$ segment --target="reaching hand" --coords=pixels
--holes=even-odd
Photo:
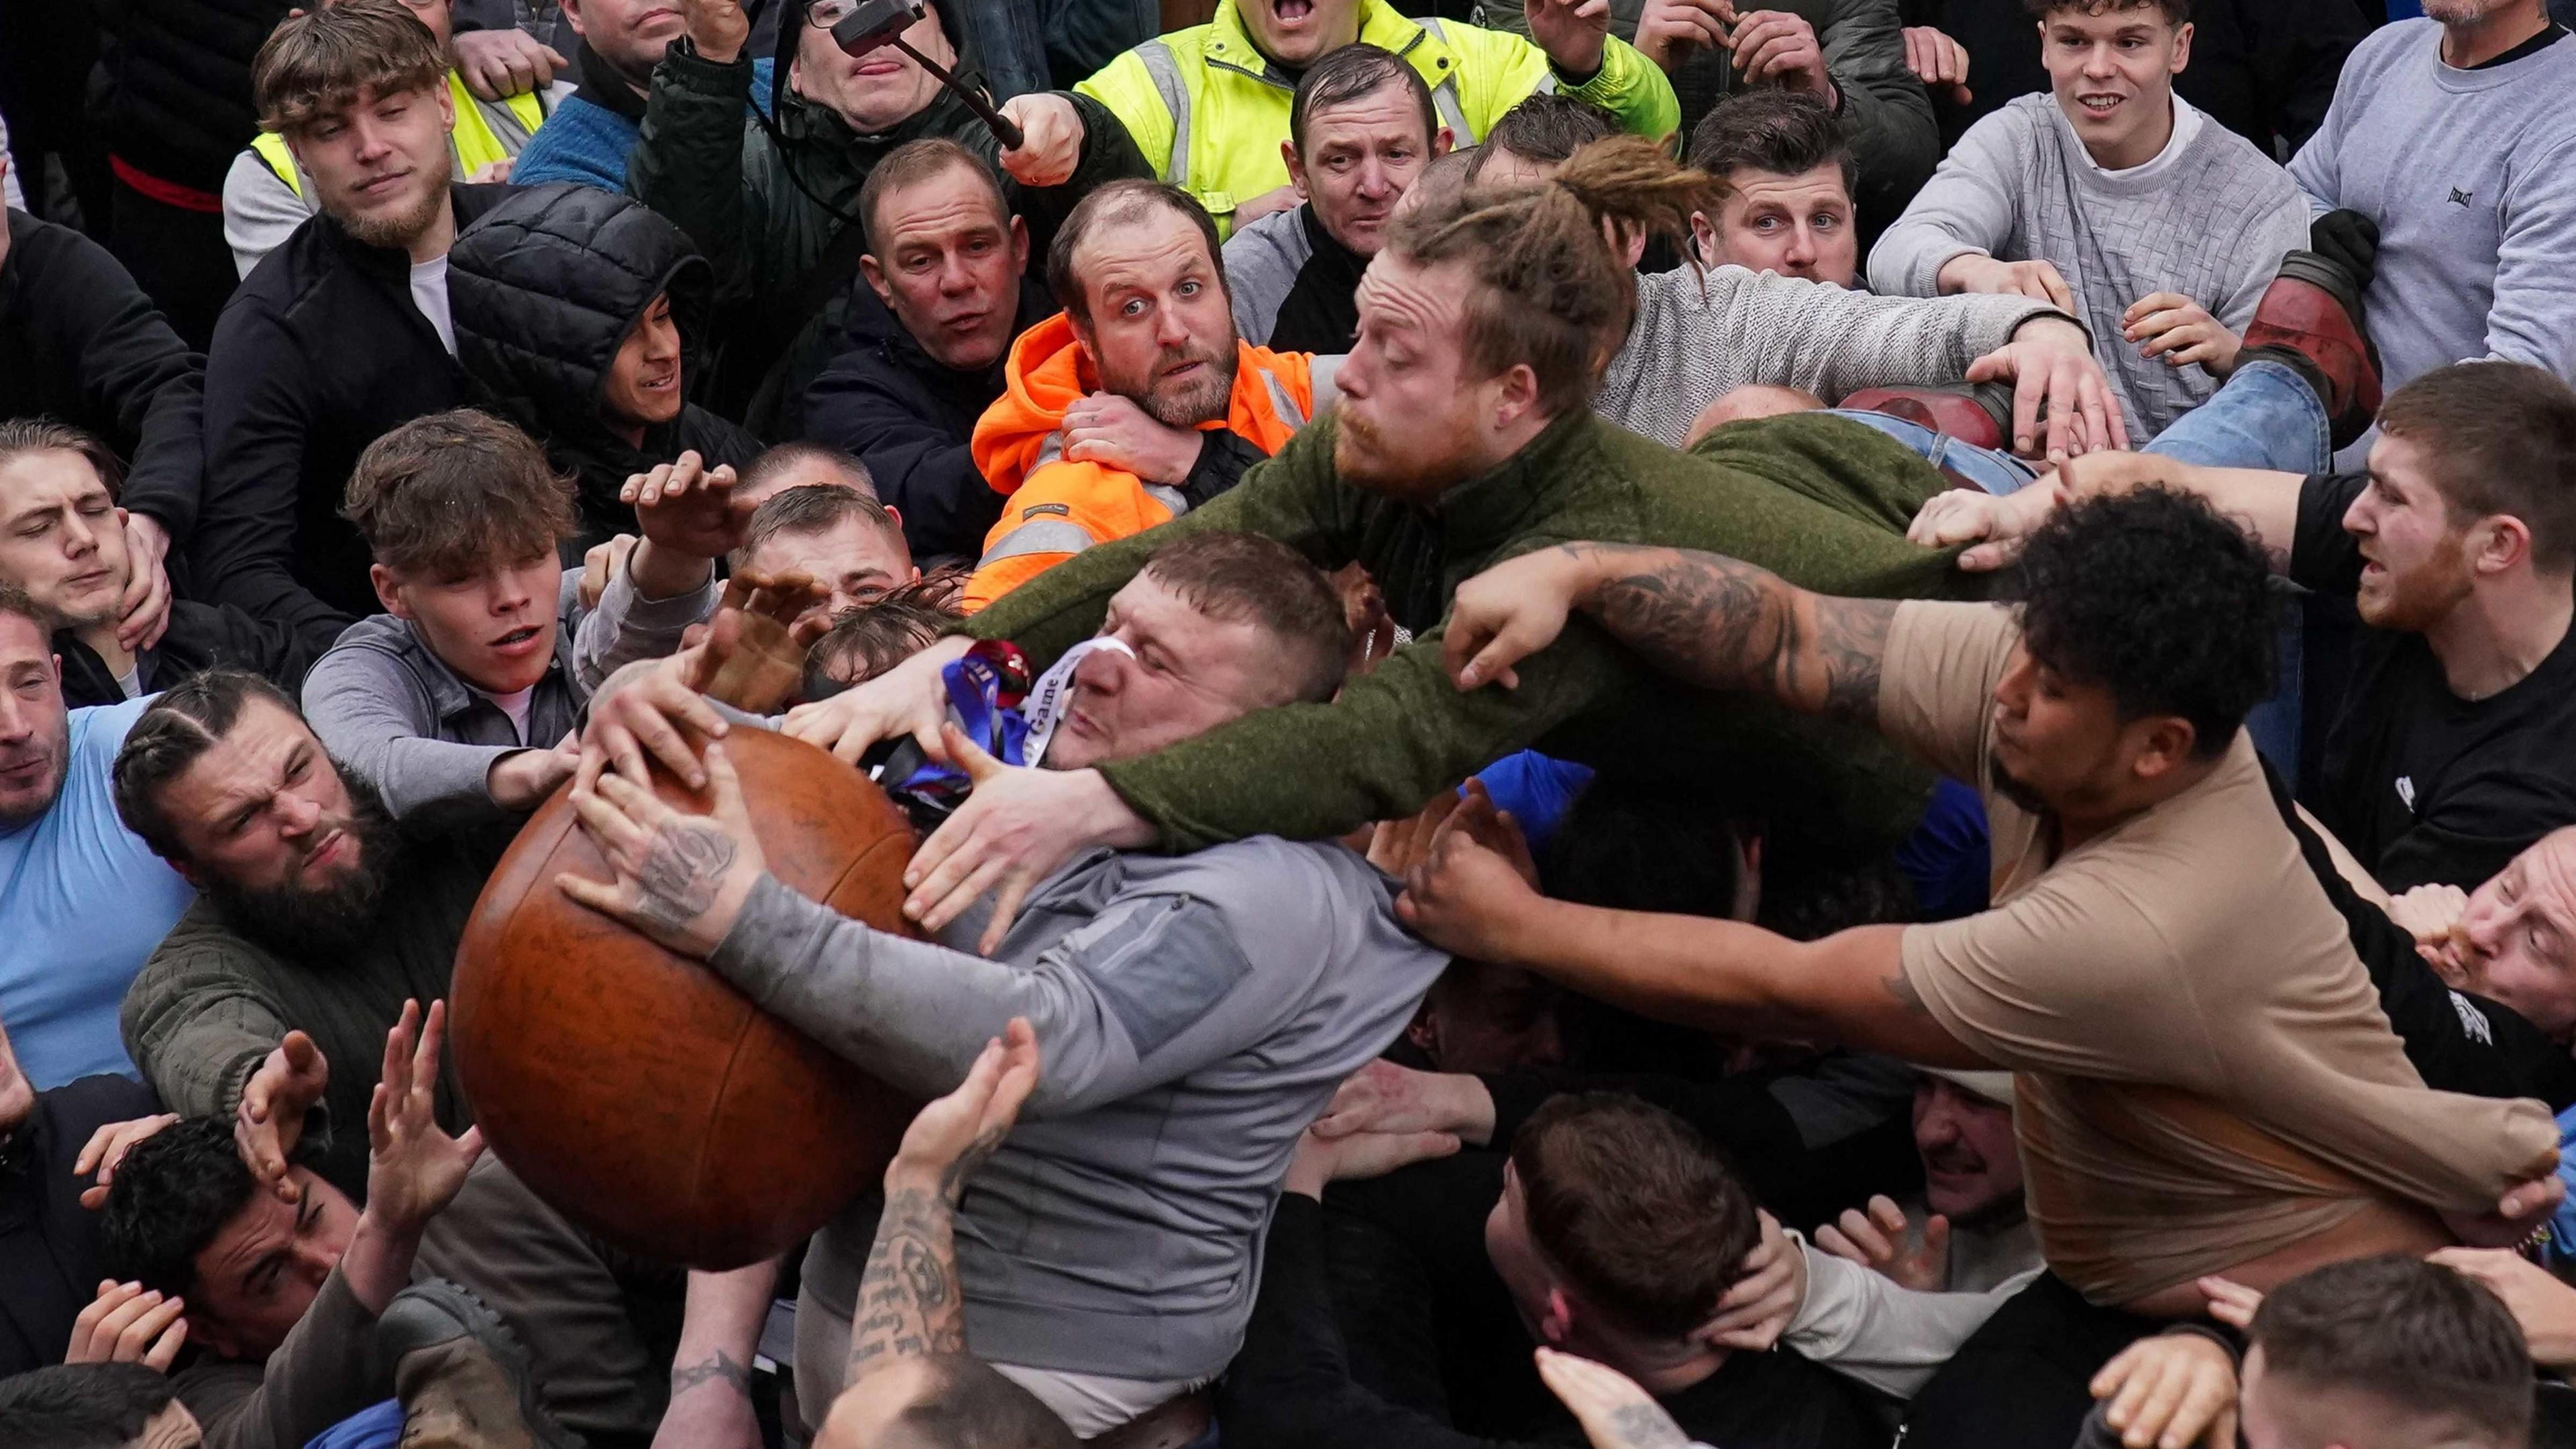
[[[368,1113],[370,1161],[364,1214],[398,1239],[414,1238],[427,1221],[454,1199],[484,1144],[478,1127],[451,1139],[439,1126],[434,1113],[445,1024],[444,1001],[432,1002],[424,1021],[417,1001],[406,1001],[399,1022],[387,1033],[381,1079],[374,1090]]]
[[[2256,1290],[2221,1276],[2212,1275],[2199,1278],[2195,1284],[2209,1301],[2209,1313],[2214,1320],[2240,1330],[2248,1328],[2265,1295]]]
[[[1675,1421],[1643,1388],[1617,1370],[1591,1360],[1543,1347],[1536,1350],[1538,1375],[1576,1418],[1594,1449],[1683,1449],[1691,1442]]]
[[[1113,393],[1095,392],[1075,402],[1063,419],[1064,459],[1091,462],[1133,473],[1147,482],[1176,485],[1184,481],[1197,465],[1206,439],[1198,429],[1168,426],[1154,418],[1131,400]]]
[[[187,1338],[184,1298],[144,1291],[139,1283],[106,1281],[99,1283],[94,1300],[77,1316],[63,1360],[68,1363],[136,1363],[166,1373]]]
[[[620,533],[586,550],[578,590],[579,605],[584,612],[595,611],[608,583],[622,569],[640,540],[637,534]]]
[[[709,665],[703,688],[709,698],[753,715],[768,716],[784,706],[799,691],[808,650],[832,626],[830,612],[817,604],[826,592],[801,570],[770,577],[741,571],[728,578],[721,600],[698,647]]]
[[[888,1170],[889,1196],[907,1179],[941,1195],[953,1208],[960,1200],[965,1182],[1002,1144],[1039,1079],[1041,1054],[1028,1021],[1015,1017],[1008,1023],[1005,1038],[989,1041],[958,1088],[922,1107],[911,1123]]]
[[[72,1169],[74,1177],[95,1174],[95,1183],[81,1192],[81,1206],[94,1211],[104,1206],[122,1158],[137,1144],[180,1120],[177,1114],[163,1114],[101,1125],[76,1156]]]
[[[1515,946],[1526,943],[1522,919],[1543,900],[1502,854],[1476,840],[1468,831],[1444,826],[1423,863],[1410,872],[1396,908],[1399,919],[1423,938],[1451,953],[1480,961],[1507,963]]]
[[[1764,1353],[1774,1347],[1793,1321],[1807,1294],[1807,1268],[1804,1250],[1789,1239],[1768,1211],[1758,1211],[1761,1237],[1744,1259],[1742,1276],[1720,1298],[1714,1318],[1689,1336],[1695,1341],[1730,1349]]]
[[[1418,1071],[1381,1058],[1365,1064],[1342,1083],[1326,1110],[1310,1129],[1315,1136],[1327,1140],[1361,1134],[1439,1133],[1480,1145],[1490,1142],[1495,1123],[1493,1099],[1480,1078],[1467,1074]]]
[[[2018,557],[2023,540],[2043,523],[2056,504],[2055,488],[2044,479],[2008,495],[1992,495],[1976,489],[1954,489],[1932,497],[1918,513],[1907,531],[1908,541],[1936,549],[1968,544],[1955,563],[1964,572],[1990,572],[2007,566]]]
[[[2548,1221],[2565,1195],[2565,1184],[2556,1174],[2554,1163],[2547,1175],[2526,1181],[2509,1190],[2491,1212],[2473,1215],[2444,1211],[2441,1216],[2463,1243],[2471,1247],[2498,1248],[2514,1247]]]
[[[1908,1290],[1927,1292],[1940,1291],[1947,1280],[1950,1223],[1944,1215],[1934,1214],[1926,1219],[1919,1240],[1908,1244],[1908,1217],[1890,1198],[1881,1195],[1870,1198],[1866,1211],[1846,1210],[1836,1224],[1819,1227],[1813,1238],[1820,1249],[1872,1268]]]
[[[2120,1434],[2125,1449],[2186,1449],[2198,1443],[2213,1449],[2235,1449],[2238,1391],[2235,1357],[2216,1340],[2196,1332],[2176,1332],[2139,1339],[2102,1368],[2089,1384],[2093,1398],[2110,1400],[2105,1422]]]
[[[1372,827],[1367,859],[1386,875],[1401,878],[1427,858],[1432,844],[1443,828],[1455,826],[1503,856],[1534,889],[1538,883],[1538,870],[1524,834],[1511,814],[1496,807],[1482,780],[1471,778],[1460,791],[1442,791],[1415,817],[1378,822]]]
[[[1728,27],[1735,23],[1738,15],[1731,0],[1646,0],[1633,43],[1637,50],[1668,73],[1704,47],[1726,48],[1730,43]]]
[[[822,701],[799,705],[788,713],[784,733],[829,750],[843,761],[855,763],[879,742],[909,735],[931,759],[948,760],[942,736],[947,701],[943,668],[966,654],[974,641],[959,635],[938,640],[877,677]]]
[[[1300,1139],[1284,1181],[1284,1190],[1320,1200],[1321,1192],[1330,1182],[1377,1178],[1418,1162],[1448,1156],[1458,1151],[1459,1139],[1453,1134],[1438,1132],[1362,1132],[1327,1139],[1310,1128]]]
[[[2213,376],[2223,378],[2232,373],[2242,344],[2241,337],[2215,318],[2201,304],[2175,293],[2156,292],[2131,305],[2123,314],[2123,336],[2132,343],[2142,343],[2141,356],[2161,359],[2175,369],[2199,363]]]
[[[581,739],[580,762],[573,781],[577,790],[591,790],[605,771],[613,769],[636,781],[649,778],[648,760],[659,763],[696,791],[705,788],[706,777],[694,740],[712,741],[724,737],[731,726],[701,694],[715,664],[704,642],[662,660],[638,661],[614,673],[593,696]]]
[[[120,611],[117,635],[120,646],[137,652],[157,644],[167,629],[173,595],[167,577],[165,562],[169,544],[168,535],[158,520],[147,515],[118,510],[124,521],[128,558],[128,580],[119,602]]]
[[[629,477],[620,490],[620,501],[634,507],[642,535],[660,549],[694,560],[713,560],[740,547],[756,501],[736,495],[737,475],[731,466],[706,467],[699,452],[683,451],[676,460]]]
[[[1074,103],[1060,94],[1035,92],[1010,98],[998,110],[1022,131],[1022,146],[1001,150],[998,158],[1004,171],[1024,186],[1036,188],[1059,186],[1071,178],[1078,167],[1086,130]]]
[[[328,1083],[328,1064],[318,1047],[304,1031],[290,1031],[245,1084],[237,1106],[234,1133],[243,1160],[255,1177],[289,1204],[299,1201],[300,1191],[289,1175],[289,1158],[300,1138],[307,1112],[322,1099]]]
[[[456,70],[476,97],[486,101],[497,101],[545,88],[570,64],[564,56],[516,28],[458,33],[450,41]]]
[[[765,869],[765,857],[749,819],[738,776],[722,743],[709,743],[703,760],[714,809],[712,815],[688,815],[673,809],[655,795],[648,780],[619,771],[602,775],[593,788],[576,787],[571,799],[581,825],[611,866],[615,877],[605,884],[564,872],[555,883],[571,899],[623,923],[676,952],[704,960],[727,935]]]
[[[2557,1371],[2576,1365],[2576,1289],[2510,1250],[2451,1248],[2430,1253],[2429,1260],[2474,1279],[2500,1297],[2523,1332],[2532,1360],[2543,1368]]]
[[[1232,214],[1232,227],[1237,231],[1265,217],[1293,209],[1306,199],[1293,183],[1283,185],[1238,202]]]
[[[1967,252],[1942,265],[1938,278],[1942,292],[2021,296],[2053,304],[2070,313],[2076,311],[2072,291],[2052,264],[2044,260],[2007,261]]]
[[[1547,54],[1554,69],[1570,77],[1590,77],[1600,69],[1612,15],[1609,0],[1524,0],[1524,12],[1529,37]]]
[[[1462,692],[1490,682],[1517,688],[1516,663],[1554,642],[1590,581],[1585,559],[1574,549],[1559,547],[1526,554],[1498,563],[1459,585],[1443,630],[1443,665]]]
[[[1094,770],[1060,771],[1006,765],[985,752],[953,724],[943,724],[943,755],[973,782],[969,799],[922,844],[905,871],[905,914],[932,933],[942,930],[985,894],[996,893],[994,911],[977,948],[987,956],[997,949],[1030,890],[1082,850],[1097,845],[1133,847],[1150,843],[1152,832]]]
[[[1764,10],[1745,13],[1733,28],[1731,40],[1737,72],[1749,83],[1773,85],[1781,89],[1812,94],[1832,108],[1840,106],[1840,97],[1825,61],[1818,37],[1810,21],[1792,12]]]
[[[1927,27],[1906,27],[1903,31],[1906,44],[1908,68],[1928,89],[1948,88],[1950,99],[1958,106],[1970,105],[1975,97],[1968,86],[1970,55],[1957,41],[1938,29]]]
[[[2027,457],[2043,456],[2055,462],[2100,449],[2126,449],[2128,441],[2121,404],[2079,327],[2063,319],[2042,317],[2024,323],[2006,346],[1973,362],[1964,377],[1970,383],[2010,381],[2014,383],[2013,451]]]
[[[749,36],[750,22],[739,0],[680,0],[687,34],[699,56],[713,64],[730,64],[738,57]]]

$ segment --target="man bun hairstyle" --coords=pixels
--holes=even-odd
[[[1523,1195],[1529,1237],[1546,1260],[1563,1274],[1585,1301],[1634,1331],[1660,1338],[1680,1338],[1709,1321],[1761,1234],[1752,1196],[1703,1136],[1673,1113],[1622,1093],[1588,1092],[1555,1096],[1530,1117],[1512,1140],[1511,1162]]]
[[[1327,53],[1303,74],[1292,93],[1290,128],[1291,145],[1300,159],[1306,155],[1306,130],[1311,114],[1369,96],[1389,84],[1402,84],[1413,101],[1421,123],[1421,136],[1426,149],[1434,142],[1440,125],[1432,92],[1418,71],[1400,56],[1372,43],[1356,42]]]
[[[1469,180],[1481,178],[1486,160],[1499,150],[1536,163],[1559,164],[1585,146],[1620,134],[1619,124],[1606,111],[1564,92],[1535,93],[1518,103],[1497,120],[1480,145],[1469,150]]]
[[[2552,576],[2576,568],[2576,391],[2552,372],[2520,362],[2482,361],[2443,366],[2408,383],[2387,398],[2379,418],[2382,433],[2421,447],[2438,462],[2432,470],[2451,526],[2460,527],[2487,516],[2506,515],[2520,520],[2530,532],[2534,566]]]
[[[0,1379],[0,1443],[54,1449],[124,1449],[140,1441],[151,1421],[166,1411],[177,1395],[168,1375],[137,1362],[59,1363]]]
[[[118,815],[128,829],[164,860],[184,861],[188,856],[177,834],[176,822],[159,801],[163,791],[232,730],[249,700],[262,699],[300,719],[298,706],[276,685],[260,675],[233,668],[213,668],[188,677],[156,697],[129,728],[111,769],[112,792]]]
[[[1395,219],[1384,249],[1417,266],[1458,262],[1474,282],[1464,299],[1465,361],[1473,377],[1492,377],[1517,364],[1528,364],[1537,379],[1540,412],[1560,417],[1585,405],[1633,321],[1636,287],[1632,268],[1604,242],[1604,228],[1625,233],[1684,235],[1692,212],[1709,207],[1720,188],[1705,172],[1676,165],[1659,145],[1642,137],[1620,136],[1583,146],[1544,185],[1500,190],[1472,185],[1451,196],[1436,196]]]
[[[124,473],[122,461],[102,439],[84,429],[44,416],[0,420],[0,468],[4,468],[20,456],[39,452],[58,451],[73,453],[87,461],[113,499],[120,494]]]
[[[910,141],[892,151],[871,169],[859,193],[857,213],[865,229],[869,253],[883,264],[885,239],[878,231],[877,212],[881,198],[894,189],[917,185],[954,170],[965,170],[981,183],[1002,229],[1007,233],[1013,214],[995,169],[975,152],[946,137],[928,137]]]
[[[1296,702],[1325,703],[1337,693],[1346,675],[1352,641],[1345,610],[1329,579],[1319,568],[1286,544],[1259,534],[1211,532],[1190,535],[1161,546],[1142,570],[1201,613],[1223,623],[1251,623],[1273,634],[1286,646],[1279,662],[1292,682]]]
[[[2335,1263],[2295,1278],[2265,1297],[2247,1330],[2249,1349],[2263,1352],[2265,1375],[2312,1389],[2337,1389],[2374,1396],[2415,1423],[2435,1420],[2470,1442],[2521,1446],[2528,1441],[2533,1413],[2533,1368],[2524,1334],[2506,1305],[2484,1286],[2448,1268],[2405,1255],[2384,1255]]]
[[[2271,691],[2280,605],[2271,591],[2269,563],[2251,537],[2196,495],[2152,485],[2126,494],[2089,499],[2060,508],[2026,543],[2019,572],[2025,642],[2034,660],[2071,680],[2109,689],[2124,720],[2176,714],[2194,725],[2196,758],[2213,759],[2226,749],[2247,715]]]
[[[196,1258],[251,1197],[257,1186],[235,1143],[230,1116],[213,1114],[180,1121],[136,1144],[120,1162],[99,1221],[101,1266],[108,1275],[172,1297],[190,1295],[197,1286]]]
[[[430,30],[398,0],[333,0],[283,20],[258,49],[251,68],[254,97],[262,130],[293,137],[320,116],[351,105],[363,90],[382,96],[433,89],[444,84],[449,65]]]
[[[1076,270],[1076,255],[1096,230],[1138,223],[1158,210],[1170,210],[1192,221],[1203,237],[1214,281],[1222,289],[1227,286],[1221,261],[1222,248],[1212,216],[1193,194],[1167,183],[1130,177],[1105,183],[1076,204],[1049,246],[1046,262],[1046,281],[1052,297],[1078,325],[1089,326],[1088,299]]]
[[[475,409],[456,409],[415,419],[377,438],[360,456],[347,483],[340,512],[365,538],[377,562],[408,575],[450,581],[474,577],[501,563],[517,563],[551,552],[576,529],[573,479],[555,471],[541,446],[518,427]]]
[[[1842,124],[1822,101],[1804,93],[1770,89],[1757,89],[1735,93],[1710,110],[1691,134],[1686,163],[1723,183],[1738,168],[1794,177],[1830,164],[1838,168],[1848,198],[1857,190],[1856,159]]]

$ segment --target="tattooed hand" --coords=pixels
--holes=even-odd
[[[622,766],[586,789],[577,785],[571,797],[580,822],[616,874],[606,884],[564,873],[556,884],[570,898],[637,929],[672,950],[700,958],[708,956],[731,929],[751,889],[765,871],[765,861],[743,799],[739,777],[720,742],[707,745],[703,762],[715,807],[712,816],[691,816],[672,809]]]
[[[1000,1146],[1037,1081],[1040,1060],[1033,1033],[1025,1019],[1013,1018],[1003,1039],[989,1041],[958,1089],[924,1106],[908,1130],[885,1178],[886,1204],[858,1291],[847,1377],[852,1383],[892,1359],[966,1350],[963,1305],[954,1259],[953,1214],[967,1178]]]
[[[1639,1384],[1601,1363],[1546,1348],[1536,1350],[1538,1371],[1543,1380],[1574,1415],[1595,1449],[1682,1449],[1691,1442],[1671,1416]]]

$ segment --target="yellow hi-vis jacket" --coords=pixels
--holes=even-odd
[[[1075,87],[1111,108],[1161,179],[1195,195],[1228,235],[1237,204],[1289,183],[1280,144],[1289,139],[1293,82],[1252,45],[1234,0],[1222,0],[1210,23],[1159,37],[1126,52]],[[1379,0],[1362,0],[1360,39],[1406,58],[1430,87],[1439,117],[1460,147],[1475,145],[1505,113],[1530,94],[1559,88],[1546,52],[1520,36],[1437,19],[1414,21]],[[1679,107],[1668,78],[1653,63],[1616,37],[1607,39],[1599,72],[1570,94],[1607,110],[1631,131],[1662,141],[1679,127]]]
[[[485,103],[471,93],[457,73],[451,70],[446,78],[455,118],[449,137],[456,179],[464,179],[491,162],[517,156],[547,117],[540,93],[532,92]],[[301,176],[282,135],[263,130],[251,143],[251,149],[299,198],[303,197]]]

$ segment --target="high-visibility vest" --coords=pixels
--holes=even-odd
[[[547,113],[540,92],[531,92],[487,103],[474,96],[454,70],[446,76],[455,118],[449,137],[454,177],[461,180],[492,162],[516,157],[546,118]],[[300,199],[304,196],[301,174],[283,136],[263,130],[251,143],[251,149]]]

